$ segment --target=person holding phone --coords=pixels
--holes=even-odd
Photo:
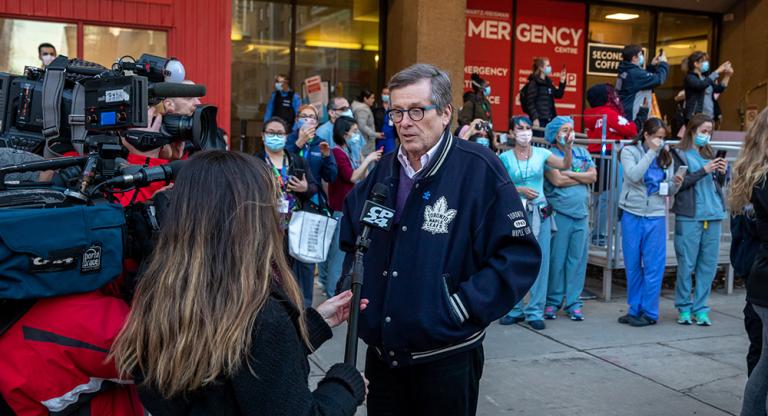
[[[675,296],[675,305],[679,312],[678,323],[684,325],[691,325],[695,319],[697,326],[711,326],[710,309],[707,303],[716,272],[719,255],[722,223],[726,217],[725,202],[723,187],[728,166],[724,153],[714,154],[710,143],[715,121],[709,116],[701,113],[693,116],[687,125],[685,135],[672,152],[676,166],[687,166],[687,172],[684,176],[671,211],[676,215],[674,239],[678,265],[677,270]],[[695,271],[696,285],[691,299],[692,275]]]
[[[695,51],[683,62],[683,67],[687,72],[684,81],[685,107],[685,121],[690,120],[694,114],[703,113],[713,118],[716,118],[716,95],[724,92],[734,71],[729,60],[712,71],[710,67],[710,59],[708,53],[701,51]]]
[[[551,77],[553,73],[551,64],[548,57],[536,57],[533,62],[533,73],[529,76],[528,83],[525,87],[524,96],[520,97],[524,112],[526,112],[532,121],[534,127],[544,127],[558,115],[555,106],[555,99],[559,99],[564,96],[566,85],[566,78],[567,74],[565,65],[564,64],[559,75],[559,86],[555,88]]]
[[[335,180],[338,173],[337,166],[331,150],[333,144],[320,137],[317,134],[319,114],[316,108],[311,105],[304,105],[300,108],[297,120],[292,133],[289,135],[286,146],[287,150],[304,158],[308,166],[314,177],[327,183],[331,183]],[[322,191],[322,188],[317,190]]]
[[[258,156],[267,163],[279,186],[280,195],[278,209],[282,226],[287,238],[287,233],[292,213],[296,208],[309,201],[318,191],[318,186],[304,159],[286,150],[288,126],[282,119],[275,117],[265,123],[263,136],[264,146],[264,153]],[[312,303],[314,276],[313,264],[304,263],[287,255],[287,245],[285,245],[286,255],[291,262],[293,273],[302,291],[304,302],[304,307],[311,307]]]
[[[650,104],[652,100],[653,89],[665,83],[669,73],[669,68],[666,55],[661,50],[659,55],[651,60],[650,65],[646,65],[646,61],[642,45],[626,45],[622,51],[622,61],[619,65],[616,86],[627,119],[635,121],[642,106]]]
[[[663,140],[670,134],[670,130],[663,121],[657,118],[650,118],[643,125],[643,129],[638,137],[619,152],[620,161],[624,172],[619,204],[621,211],[622,243],[626,273],[628,313],[618,318],[619,323],[626,324],[635,327],[643,327],[656,324],[659,318],[659,300],[666,260],[666,206],[668,197],[675,194],[682,180],[674,177],[672,158]]]

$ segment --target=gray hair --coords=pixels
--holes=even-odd
[[[396,89],[401,88],[415,84],[424,79],[429,79],[431,86],[431,102],[436,106],[439,111],[442,111],[450,105],[452,100],[451,85],[451,81],[449,76],[446,72],[431,64],[415,64],[398,72],[390,80],[388,86],[390,92]]]

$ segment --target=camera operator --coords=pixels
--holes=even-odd
[[[47,43],[41,43],[38,47],[38,55],[40,60],[42,64],[41,68],[46,68],[57,56],[57,52],[55,48],[52,44],[45,42]]]

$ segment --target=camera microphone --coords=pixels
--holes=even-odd
[[[138,172],[127,174],[113,178],[107,181],[106,184],[111,185],[133,184],[140,185],[145,185],[153,182],[162,181],[170,181],[174,180],[179,171],[187,164],[187,160],[178,160],[169,163],[154,167],[139,168]]]
[[[150,96],[157,97],[173,98],[178,97],[202,97],[206,95],[206,87],[203,85],[195,85],[172,82],[158,82],[150,85],[148,88]]]

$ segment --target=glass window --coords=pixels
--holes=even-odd
[[[260,136],[265,109],[274,89],[274,77],[279,74],[294,77],[290,81],[291,87],[306,103],[308,99],[303,89],[303,81],[310,77],[321,76],[323,96],[345,96],[351,99],[365,88],[378,92],[379,50],[379,0],[321,0],[273,1],[233,0],[232,47],[232,125],[230,130],[233,148],[238,149],[241,134],[244,128],[249,138]],[[255,150],[253,138],[243,149],[249,151]],[[291,50],[292,38],[296,47]]]
[[[672,120],[676,110],[674,98],[683,88],[684,73],[681,66],[683,60],[696,50],[711,53],[711,47],[712,41],[711,37],[713,22],[711,18],[707,16],[659,12],[658,19],[656,50],[657,55],[662,48],[667,56],[670,68],[669,78],[663,85],[655,89],[657,99],[662,115],[666,116],[668,120]]]
[[[84,25],[84,59],[93,62],[109,67],[121,57],[128,55],[138,59],[140,55],[146,53],[163,57],[167,55],[167,35],[165,31],[160,31],[141,29]]]
[[[628,8],[608,6],[590,5],[589,10],[589,32],[588,43],[607,45],[614,45],[619,52],[624,45],[633,44],[638,44],[647,49],[649,44],[652,16],[650,12]],[[589,108],[586,98],[586,90],[597,83],[614,83],[617,75],[593,75],[587,74],[585,92],[585,108]]]
[[[65,23],[42,22],[29,20],[0,18],[0,72],[7,72],[17,74],[22,74],[25,66],[42,66],[38,53],[38,45],[45,42],[52,44],[56,49],[58,54],[74,58],[77,53],[77,25]]]

